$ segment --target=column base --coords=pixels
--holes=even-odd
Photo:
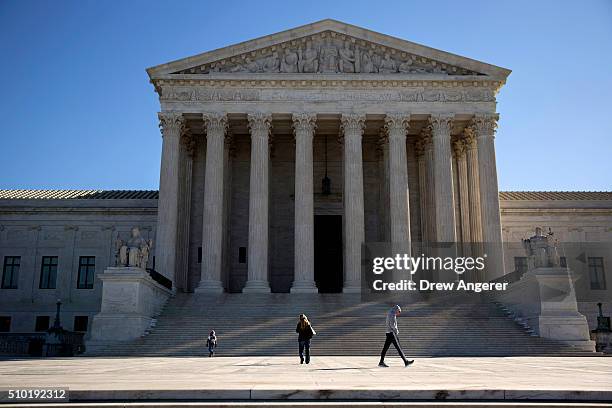
[[[361,293],[361,287],[354,283],[347,283],[343,288],[342,293],[350,294],[354,294]]]
[[[241,293],[272,293],[268,282],[261,280],[249,280],[246,284]]]
[[[196,293],[202,293],[219,294],[224,292],[224,288],[221,281],[215,280],[205,280],[200,282],[198,286],[194,291]]]
[[[290,290],[290,293],[307,293],[305,294],[312,293],[318,293],[318,289],[313,281],[294,281],[294,282]]]

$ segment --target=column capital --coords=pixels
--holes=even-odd
[[[168,136],[175,136],[177,137],[183,134],[185,130],[185,119],[181,111],[164,111],[158,113],[159,122],[159,126],[163,137]]]
[[[433,135],[432,126],[429,124],[422,128],[420,135],[420,140],[422,144],[422,146],[424,150],[431,149],[432,147],[432,133]]]
[[[429,123],[431,126],[433,137],[448,137],[451,131],[454,117],[454,114],[448,113],[443,113],[441,114],[432,114],[429,119]]]
[[[384,128],[389,136],[393,137],[398,136],[403,136],[405,137],[409,129],[410,115],[409,113],[390,113],[385,115],[385,121]]]
[[[365,128],[366,115],[362,113],[350,113],[346,114],[341,114],[341,129],[343,134],[355,132],[361,134]]]
[[[474,117],[473,122],[476,133],[476,138],[487,137],[494,137],[495,131],[497,127],[497,122],[499,118],[499,114],[495,113],[477,113]]]
[[[476,131],[474,127],[474,123],[465,127],[463,133],[463,139],[467,149],[469,150],[476,149],[477,145],[476,144]]]
[[[464,153],[465,153],[467,149],[466,142],[462,139],[458,139],[453,142],[453,148],[455,155],[458,160],[465,160],[465,156]]]
[[[185,152],[191,157],[194,155],[196,146],[196,142],[194,137],[189,130],[186,130],[182,135],[181,139],[180,140],[185,149]]]
[[[204,123],[204,127],[207,135],[214,133],[224,135],[227,130],[229,125],[227,115],[223,113],[203,113],[202,116]]]
[[[257,113],[249,113],[247,116],[248,122],[248,126],[250,130],[252,138],[256,134],[263,134],[267,136],[270,134],[272,127],[272,115],[268,113],[263,113],[259,112]]]
[[[297,133],[302,131],[311,134],[315,132],[316,126],[316,121],[317,117],[316,113],[292,113],[292,123],[294,132],[297,136]]]

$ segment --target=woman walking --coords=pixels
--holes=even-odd
[[[296,328],[296,332],[298,333],[299,353],[300,359],[300,364],[304,363],[309,364],[310,360],[310,343],[312,338],[316,333],[308,319],[303,313],[299,317],[299,321]]]

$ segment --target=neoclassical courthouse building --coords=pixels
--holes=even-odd
[[[550,227],[561,242],[612,242],[612,192],[498,192],[494,140],[497,123],[496,96],[505,83],[509,70],[332,20],[325,20],[147,69],[150,80],[159,97],[162,149],[159,191],[0,190],[0,261],[3,267],[0,294],[0,331],[31,332],[47,328],[58,298],[63,300],[62,319],[67,328],[86,332],[100,306],[103,285],[98,276],[116,262],[116,241],[128,239],[131,229],[138,226],[144,238],[155,241],[147,266],[170,279],[176,292],[235,293],[267,293],[356,292],[360,289],[361,247],[364,242],[503,242],[519,244],[516,251],[507,251],[487,275],[492,279],[525,266],[519,240],[531,236],[535,226]],[[580,283],[605,303],[611,301],[610,259],[596,256],[588,258],[591,281]],[[535,169],[534,177],[552,177]]]

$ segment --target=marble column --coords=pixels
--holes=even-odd
[[[345,213],[344,226],[344,238],[345,242],[344,257],[344,293],[359,293],[361,289],[361,247],[365,239],[364,212],[363,177],[362,138],[365,127],[365,114],[343,114],[341,118],[341,129],[343,133],[344,145],[344,209]]]
[[[385,116],[385,128],[387,132],[389,143],[389,172],[390,178],[389,183],[391,231],[391,241],[394,251],[410,254],[410,226],[409,203],[409,194],[407,168],[406,141],[406,136],[409,128],[410,114],[392,113]]]
[[[379,191],[379,210],[381,221],[379,224],[379,238],[381,242],[389,242],[391,239],[390,227],[391,229],[390,214],[390,199],[389,186],[390,182],[389,165],[389,147],[388,138],[385,129],[381,127],[377,142],[377,151],[380,162],[381,181]]]
[[[200,282],[195,292],[216,293],[222,293],[224,289],[221,279],[222,266],[223,226],[224,180],[224,157],[225,137],[228,125],[226,114],[212,113],[203,115],[206,136],[206,153],[203,216],[202,257]]]
[[[294,262],[294,279],[291,289],[291,293],[318,293],[314,280],[314,202],[313,179],[313,139],[316,126],[316,113],[299,113],[292,116],[296,147],[295,166],[295,239]]]
[[[191,189],[192,179],[193,157],[195,146],[195,141],[192,135],[187,135],[182,138],[181,148],[179,156],[180,160],[179,186],[178,193],[179,199],[177,249],[176,287],[186,292],[189,288],[189,281],[188,277],[190,242],[189,237],[190,233],[191,209]]]
[[[415,148],[417,164],[419,191],[420,222],[421,242],[427,241],[427,202],[426,169],[424,145],[422,139],[418,139],[415,144]]]
[[[487,279],[494,279],[504,275],[504,267],[499,200],[499,196],[494,141],[495,130],[497,126],[498,114],[476,114],[474,120],[477,141],[481,212],[483,232],[483,239],[488,253],[487,266]]]
[[[436,242],[455,242],[455,216],[453,194],[452,160],[451,143],[450,139],[452,126],[453,114],[437,114],[430,117],[430,123],[432,127],[433,141],[434,165],[434,174],[436,234]]]
[[[471,240],[469,215],[468,180],[467,160],[466,153],[466,148],[464,140],[458,139],[453,145],[455,153],[457,166],[457,174],[459,197],[459,207],[460,221],[461,241],[468,244]]]
[[[466,148],[466,152],[468,175],[468,187],[470,231],[470,235],[472,242],[477,243],[483,242],[480,200],[479,175],[478,162],[478,154],[475,133],[473,126],[467,126],[464,131],[464,137]]]
[[[175,281],[178,218],[179,157],[180,147],[180,140],[185,128],[185,120],[181,112],[173,111],[167,111],[158,113],[163,140],[161,164],[156,241],[156,270],[169,279]]]
[[[435,203],[435,184],[434,161],[433,143],[432,134],[432,129],[430,125],[428,125],[421,131],[421,139],[423,147],[425,174],[426,204],[425,218],[426,220],[426,237],[425,242],[434,242],[436,239]]]
[[[248,121],[251,137],[250,190],[249,195],[249,225],[248,248],[248,279],[243,290],[244,293],[270,293],[268,277],[269,205],[269,138],[271,130],[271,115],[260,113],[248,114]]]

